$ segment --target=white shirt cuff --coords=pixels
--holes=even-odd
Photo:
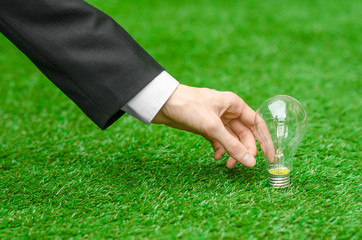
[[[156,77],[124,106],[121,109],[137,119],[149,125],[153,119],[158,112],[166,102],[178,86],[179,82],[175,79],[169,74],[165,70]]]

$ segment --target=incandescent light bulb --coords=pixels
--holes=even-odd
[[[284,95],[278,95],[264,101],[256,113],[255,120],[255,125],[258,139],[266,160],[266,169],[269,174],[269,183],[276,188],[284,188],[290,186],[290,173],[293,167],[293,156],[296,149],[305,134],[307,125],[307,115],[301,103],[292,97]]]

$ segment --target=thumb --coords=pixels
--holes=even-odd
[[[247,148],[236,138],[230,134],[222,123],[220,123],[220,126],[216,128],[215,132],[214,130],[213,138],[220,142],[227,151],[232,157],[233,158],[242,164],[248,167],[253,167],[256,163],[256,161],[254,157],[250,154],[248,152]]]

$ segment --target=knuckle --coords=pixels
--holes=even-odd
[[[229,144],[228,149],[229,152],[233,152],[234,153],[238,151],[242,151],[242,147],[241,149],[240,144],[239,142],[235,140],[236,141],[233,141]]]
[[[229,102],[234,104],[236,104],[234,103],[239,104],[243,107],[244,107],[245,102],[236,94],[232,92],[224,92],[226,100],[227,98]]]
[[[218,127],[218,123],[214,121],[207,121],[203,124],[202,131],[203,132],[208,135],[212,135],[212,133],[215,133],[217,131]]]
[[[230,98],[231,99],[239,98],[236,94],[230,91],[225,91],[224,93],[226,97]]]

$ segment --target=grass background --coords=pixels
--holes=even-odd
[[[68,99],[49,81],[4,37],[0,36],[0,231],[0,238],[79,238],[177,239],[361,239],[361,108],[362,44],[361,1],[276,1],[265,2],[232,0],[228,1],[171,1],[94,0],[88,1],[113,17],[181,83],[236,92],[255,110],[267,98],[277,94],[288,94],[300,100],[309,114],[309,130],[296,155],[292,178],[293,186],[285,190],[276,190],[268,187],[264,161],[259,153],[256,167],[249,169],[239,166],[232,170],[225,169],[225,158],[218,162],[212,160],[212,148],[201,137],[162,126],[146,126],[128,116],[123,117],[108,130],[101,131]]]

